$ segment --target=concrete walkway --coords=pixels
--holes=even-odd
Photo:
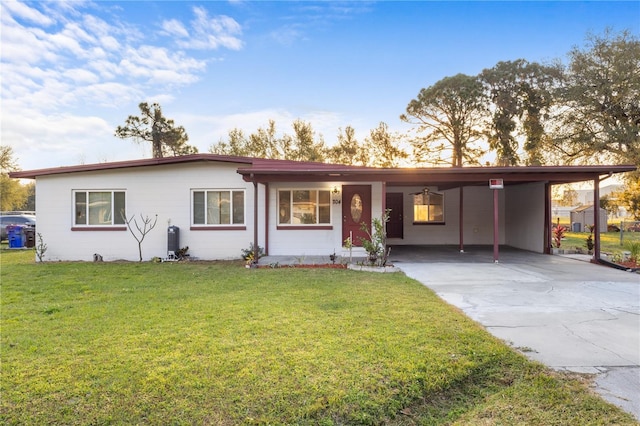
[[[554,369],[595,374],[596,390],[607,400],[631,413],[640,421],[640,275],[613,269],[570,258],[537,254],[515,250],[501,250],[499,263],[494,263],[492,249],[472,247],[461,253],[455,248],[397,247],[391,251],[391,261],[407,275],[419,281],[437,293],[442,299],[459,308],[467,315],[484,326],[489,332],[517,348],[531,359],[541,362]]]

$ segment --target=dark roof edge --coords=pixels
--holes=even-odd
[[[143,159],[122,161],[58,167],[32,170],[10,172],[9,177],[14,178],[34,179],[39,176],[84,172],[150,166],[170,164],[177,164],[204,161],[212,161],[245,164],[251,164],[255,159],[248,157],[219,155],[215,154],[192,154],[190,155]]]
[[[316,168],[308,167],[302,162],[297,166],[276,169],[269,167],[263,167],[259,164],[255,163],[249,166],[239,168],[238,173],[245,175],[253,174],[274,175],[281,175],[301,173],[314,173],[321,174],[331,170],[352,174],[369,174],[374,173],[382,175],[407,174],[466,174],[489,173],[501,174],[516,173],[572,173],[576,172],[601,174],[629,172],[637,169],[636,165],[581,165],[559,166],[524,166],[494,167],[490,166],[474,167],[444,167],[422,168],[379,168],[332,165],[334,167],[320,167]]]
[[[242,164],[236,171],[243,175],[257,174],[264,175],[281,175],[342,173],[350,175],[372,175],[387,176],[397,174],[407,175],[414,174],[421,175],[427,173],[434,174],[515,173],[572,173],[576,172],[597,174],[620,173],[634,171],[638,168],[634,165],[595,165],[573,166],[524,166],[502,167],[462,167],[458,168],[446,167],[424,168],[378,168],[298,161],[269,159],[211,154],[192,154],[190,155],[111,162],[22,171],[8,173],[11,178],[33,179],[40,176],[140,167],[197,162],[220,162]]]

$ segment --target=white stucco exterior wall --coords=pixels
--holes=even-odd
[[[94,252],[102,255],[105,261],[122,259],[134,261],[138,260],[138,244],[128,231],[72,231],[74,210],[73,190],[126,190],[126,209],[128,217],[135,216],[140,224],[140,215],[153,217],[158,214],[157,226],[147,234],[142,244],[143,260],[167,256],[167,227],[171,224],[180,228],[180,247],[188,246],[190,256],[200,259],[221,259],[240,258],[241,250],[248,247],[253,240],[253,203],[254,195],[253,184],[245,182],[236,171],[239,163],[201,163],[177,164],[42,176],[36,179],[36,201],[38,208],[38,219],[37,232],[41,234],[48,247],[44,260],[77,260],[92,261]],[[191,189],[218,189],[245,190],[245,230],[190,230],[192,218]],[[259,186],[259,191],[263,192],[264,187]],[[258,218],[263,226],[265,220]]]
[[[506,199],[507,235],[506,243],[513,247],[540,253],[544,252],[544,244],[545,238],[544,234],[545,206],[545,183],[533,183],[531,184],[508,186],[505,190]]]

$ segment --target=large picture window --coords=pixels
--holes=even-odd
[[[331,198],[329,190],[280,190],[278,193],[278,225],[326,225],[331,223]]]
[[[125,220],[124,215],[126,214],[125,203],[125,191],[74,191],[74,225],[99,226],[125,225]]]
[[[424,192],[414,195],[414,223],[444,223],[444,194],[433,192],[426,190]]]
[[[193,208],[193,225],[245,225],[245,194],[244,190],[195,190],[192,192]]]

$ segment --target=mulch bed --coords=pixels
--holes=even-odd
[[[286,264],[258,264],[256,268],[291,268],[314,269],[348,269],[346,264]]]

